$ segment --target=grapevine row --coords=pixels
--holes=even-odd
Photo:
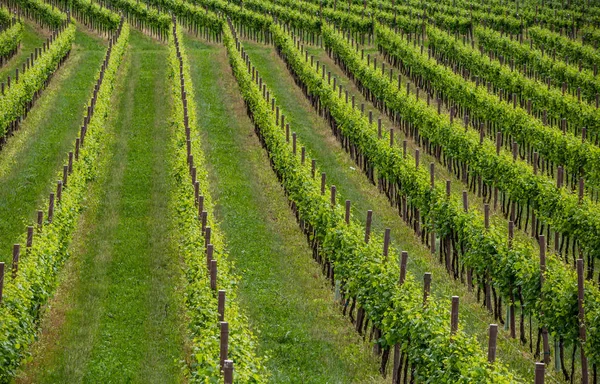
[[[47,215],[44,220],[44,211],[38,211],[37,231],[31,226],[26,234],[25,251],[21,253],[19,245],[15,246],[11,268],[12,278],[4,269],[4,263],[0,263],[0,281],[4,281],[0,289],[0,381],[7,382],[14,376],[20,362],[27,354],[27,348],[34,340],[38,331],[39,319],[44,306],[57,284],[58,273],[68,256],[67,248],[73,235],[79,214],[83,208],[87,191],[87,184],[107,168],[102,154],[105,143],[105,124],[110,112],[110,101],[115,82],[115,77],[128,43],[129,28],[127,24],[122,24],[115,37],[111,39],[107,54],[97,77],[97,83],[80,134],[75,143],[74,151],[69,152],[68,161],[58,175],[59,179],[55,193],[51,193],[46,209]]]
[[[490,276],[494,286],[503,297],[518,297],[525,313],[534,315],[542,325],[566,340],[576,340],[579,327],[577,320],[577,286],[573,271],[565,267],[558,258],[552,256],[546,268],[547,274],[555,277],[540,287],[540,265],[530,245],[512,239],[507,242],[505,231],[485,224],[477,212],[463,212],[458,201],[449,202],[441,188],[431,188],[429,175],[421,169],[413,167],[416,161],[388,144],[390,140],[379,132],[345,102],[340,92],[336,92],[327,86],[319,74],[320,70],[315,71],[307,63],[307,57],[302,58],[295,50],[294,43],[276,40],[276,45],[301,86],[313,101],[326,115],[342,144],[355,158],[371,179],[377,178],[379,184],[398,208],[404,218],[425,238],[424,232],[435,230],[440,237],[442,246],[448,248],[452,247],[461,254],[462,261],[455,260],[456,252],[451,257],[446,248],[446,262],[457,275],[464,265],[478,277],[473,280],[482,285],[489,296],[488,280]],[[600,308],[598,304],[600,293],[593,284],[589,283],[586,289],[589,311],[586,318],[591,329],[595,329]],[[592,344],[598,346],[598,336],[595,331],[589,334],[586,349],[596,362],[598,357]],[[566,299],[559,301],[540,300],[541,296],[554,297],[559,293]],[[325,44],[332,44],[331,38],[324,27]],[[358,72],[368,72],[367,68],[362,67]],[[346,52],[354,52],[349,47]]]
[[[28,18],[33,19],[37,24],[50,29],[57,29],[64,25],[67,21],[67,15],[54,6],[47,3],[42,0],[5,0],[9,8],[18,10],[20,14],[24,14]]]
[[[214,206],[210,193],[204,153],[196,134],[192,137],[191,130],[197,127],[196,108],[188,61],[174,23],[172,40],[170,38],[169,73],[173,103],[172,117],[174,133],[170,151],[174,154],[170,168],[174,189],[170,200],[173,207],[175,224],[178,232],[178,253],[184,261],[185,289],[185,301],[192,351],[193,362],[190,366],[191,382],[219,381],[224,362],[219,358],[220,321],[228,322],[228,352],[226,358],[234,361],[236,382],[266,382],[266,377],[262,360],[256,356],[256,338],[249,329],[248,320],[239,308],[236,292],[238,283],[226,250],[225,241],[213,214]]]
[[[330,278],[340,280],[346,300],[360,307],[357,316],[357,328],[362,330],[366,316],[372,323],[380,336],[376,341],[382,350],[382,370],[384,370],[392,348],[400,352],[412,368],[411,375],[417,380],[454,380],[461,378],[474,381],[515,382],[520,380],[513,376],[501,364],[488,365],[475,340],[465,336],[462,332],[452,333],[447,330],[448,313],[444,305],[433,297],[428,297],[423,305],[423,293],[415,282],[415,278],[404,269],[398,270],[397,257],[390,248],[389,253],[382,252],[382,239],[370,233],[366,237],[362,226],[345,214],[341,206],[323,195],[324,188],[312,175],[310,165],[304,163],[286,137],[286,132],[279,127],[279,120],[258,86],[262,81],[254,70],[240,43],[231,33],[225,30],[224,37],[232,68],[261,142],[269,154],[272,166],[284,188],[294,211],[314,250],[315,258],[325,264]],[[270,28],[273,38],[278,41],[286,34],[274,23]],[[398,366],[394,365],[394,374],[398,374]],[[444,366],[446,370],[440,371],[439,366]],[[296,140],[297,147],[302,145]]]
[[[6,89],[2,83],[3,95],[0,96],[0,142],[5,142],[6,136],[16,129],[20,118],[26,115],[39,95],[41,90],[47,85],[51,77],[57,69],[68,57],[75,36],[76,26],[71,23],[65,23],[58,31],[54,32],[41,49],[37,49],[26,71],[19,73],[18,68],[12,83],[9,76]]]
[[[5,24],[0,24],[0,67],[16,53],[21,41],[23,34],[23,24],[15,19],[11,18],[9,22]]]

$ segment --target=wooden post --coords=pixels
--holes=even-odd
[[[424,275],[424,289],[423,304],[425,305],[429,296],[431,287],[432,274],[430,272],[426,272]]]
[[[211,260],[210,269],[210,280],[211,288],[213,291],[217,289],[217,261],[214,259]]]
[[[408,252],[406,251],[402,251],[401,255],[400,268],[399,285],[401,285],[404,283],[406,276],[406,270],[407,264]]]
[[[346,200],[345,203],[345,218],[346,224],[349,224],[350,220],[350,212],[351,202],[350,200]]]
[[[324,171],[321,176],[321,195],[324,195],[325,191],[326,178],[326,174]]]
[[[578,192],[579,196],[579,202],[582,203],[584,198],[584,179],[582,176],[579,180],[579,188]]]
[[[539,158],[538,152],[534,152],[533,155],[533,167],[534,175],[537,175],[538,171],[538,156]]]
[[[311,169],[312,177],[314,180],[316,169],[316,161],[317,160],[313,159],[311,161]]]
[[[463,204],[463,208],[465,212],[468,212],[468,195],[466,190],[463,190],[462,197]]]
[[[224,290],[219,290],[218,293],[218,305],[219,321],[224,321],[225,316],[225,309],[226,291]]]
[[[20,244],[14,244],[13,249],[12,270],[12,278],[15,279],[18,271],[18,267],[20,254]]]
[[[435,187],[435,176],[434,171],[435,167],[433,162],[431,162],[430,165],[429,169],[430,173],[430,185],[432,189]]]
[[[43,211],[39,210],[37,212],[37,221],[38,231],[41,231],[43,226]]]
[[[331,204],[335,209],[336,201],[336,186],[334,185],[332,185],[330,191],[331,189]]]
[[[576,263],[578,280],[578,298],[579,332],[579,336],[581,344],[580,350],[581,356],[581,363],[582,373],[581,384],[588,384],[589,379],[588,376],[588,362],[585,353],[584,347],[586,340],[585,316],[584,301],[584,283],[585,279],[584,274],[584,264],[583,259],[577,259]]]
[[[509,221],[508,226],[508,233],[509,247],[511,247],[514,236],[514,223],[513,221]]]
[[[27,237],[26,246],[27,248],[31,248],[33,241],[33,230],[34,230],[33,226],[28,226],[27,231]]]
[[[297,136],[295,132],[293,133],[292,134],[292,145],[294,157],[296,155],[297,151],[296,149],[297,145]]]
[[[54,210],[54,202],[55,198],[54,193],[50,193],[49,198],[48,218],[48,222],[51,223],[52,223],[53,216]]]
[[[563,168],[562,166],[558,166],[557,169],[557,188],[562,188],[563,184]]]
[[[545,365],[544,363],[536,362],[535,365],[535,384],[544,384]]]
[[[454,335],[458,331],[458,327],[459,315],[458,313],[459,309],[459,297],[457,296],[452,296],[451,318],[451,334]]]
[[[234,364],[232,360],[226,360],[224,361],[223,370],[224,384],[233,384],[233,377],[234,367],[233,369]]]
[[[498,332],[498,328],[497,324],[490,324],[489,328],[489,332],[488,355],[488,362],[492,364],[494,363],[496,358],[497,336]]]
[[[370,234],[372,221],[372,214],[373,214],[372,210],[368,210],[367,213],[366,223],[365,232],[365,242],[368,243],[369,243],[370,238]]]
[[[214,245],[212,244],[208,244],[206,247],[206,263],[207,269],[210,273],[211,264],[212,259],[213,260],[214,249]]]
[[[500,153],[501,148],[502,144],[502,134],[501,132],[497,132],[496,137],[496,152],[498,156]]]
[[[386,228],[385,230],[384,237],[383,254],[386,259],[387,259],[389,251],[390,236],[391,230],[390,228]]]
[[[451,195],[451,180],[446,180],[446,195],[449,199]]]
[[[304,146],[301,149],[301,164],[304,165],[305,161],[306,150]]]
[[[420,161],[420,153],[419,149],[416,149],[415,152],[415,164],[416,168],[418,168],[420,164],[419,165]]]
[[[489,229],[490,223],[490,208],[489,204],[485,204],[484,207],[484,220],[485,228],[488,229]]]
[[[394,133],[393,128],[390,128],[390,147],[393,147],[394,141]]]
[[[220,366],[223,370],[225,361],[228,357],[228,343],[229,331],[228,322],[222,321],[220,324]]]
[[[205,241],[205,248],[208,248],[208,244],[209,246],[211,243],[211,227],[207,227],[209,226],[205,227],[205,235],[204,233]]]

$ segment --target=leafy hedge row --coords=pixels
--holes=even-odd
[[[600,111],[593,106],[584,102],[579,102],[576,97],[571,94],[562,94],[560,88],[550,87],[550,88],[535,80],[527,77],[516,70],[511,70],[507,64],[502,65],[498,60],[492,60],[475,49],[458,41],[454,37],[439,29],[429,25],[427,31],[428,45],[441,60],[448,60],[459,65],[460,68],[469,70],[471,76],[479,76],[481,80],[488,81],[497,89],[501,89],[510,94],[516,94],[521,101],[532,100],[532,110],[541,115],[546,110],[549,118],[553,118],[558,121],[565,117],[569,125],[577,128],[586,127],[589,133],[594,136],[600,133]],[[592,95],[594,99],[596,93]]]
[[[263,99],[261,91],[249,72],[245,61],[240,55],[241,44],[226,30],[224,34],[224,40],[228,50],[230,63],[260,138],[269,155],[272,166],[308,235],[320,256],[333,265],[336,278],[341,280],[346,298],[355,298],[358,305],[383,335],[377,342],[387,351],[397,343],[403,352],[408,354],[417,381],[426,380],[433,382],[515,382],[520,381],[500,364],[489,365],[476,340],[467,336],[461,331],[453,337],[449,331],[449,300],[431,297],[423,306],[423,292],[409,272],[403,285],[398,284],[399,269],[397,261],[398,256],[393,250],[387,259],[382,254],[382,238],[374,234],[367,244],[364,240],[364,229],[354,218],[346,225],[344,210],[338,203],[332,208],[329,198],[320,194],[320,184],[311,174],[311,167],[307,164],[302,164],[299,156],[293,153],[283,131],[276,123],[274,114],[269,104]],[[285,49],[293,49],[293,44],[279,26],[272,24],[270,30],[279,48],[285,45]]]
[[[200,27],[206,27],[214,33],[221,33],[223,26],[223,20],[212,12],[208,12],[203,8],[194,5],[184,0],[146,0],[147,3],[157,7],[160,9],[165,9],[177,16],[180,22],[184,22],[187,26],[191,26],[195,28]]]
[[[171,23],[171,19],[169,15],[160,12],[154,8],[148,6],[142,2],[142,3],[137,0],[105,0],[106,3],[115,8],[122,11],[132,25],[148,30],[152,34],[164,40],[168,39],[170,33]]]
[[[585,68],[592,70],[596,67],[600,70],[600,52],[592,47],[572,40],[557,33],[538,27],[533,27],[528,30],[529,39],[533,41],[534,46],[538,48],[542,48],[548,52],[555,50],[558,56],[577,64],[580,60]]]
[[[420,50],[385,26],[376,25],[377,44],[392,58],[410,69],[412,75],[416,75],[429,82],[433,88],[441,91],[452,100],[468,111],[470,118],[493,122],[496,128],[512,138],[522,146],[527,145],[533,150],[538,151],[542,159],[549,160],[558,165],[564,165],[566,170],[577,179],[585,174],[587,184],[595,187],[600,186],[600,149],[588,141],[584,142],[572,134],[565,135],[558,129],[545,125],[539,120],[531,116],[523,108],[513,108],[512,104],[500,100],[498,96],[489,93],[484,86],[478,86],[473,82],[466,82],[462,77],[446,67],[437,63],[435,59],[422,55]]]
[[[43,87],[47,80],[54,72],[58,67],[60,63],[70,51],[75,35],[76,28],[74,24],[70,23],[62,26],[58,33],[53,35],[51,42],[49,46],[28,70],[20,75],[18,83],[11,84],[4,96],[0,96],[0,137],[4,137],[7,133],[10,124],[25,113],[29,103],[33,100],[37,92]]]
[[[474,33],[477,38],[479,45],[488,51],[492,51],[500,55],[507,56],[513,60],[516,66],[526,66],[528,71],[533,70],[545,78],[551,78],[556,87],[562,87],[563,82],[567,83],[570,89],[581,88],[582,98],[593,104],[595,102],[596,94],[600,93],[600,80],[598,76],[594,76],[593,71],[585,69],[580,71],[576,64],[567,64],[563,61],[552,60],[550,56],[537,49],[531,49],[527,46],[501,35],[500,33],[479,26],[474,29]],[[600,41],[600,35],[597,40]]]
[[[174,38],[169,45],[169,77],[171,84],[171,96],[174,100],[171,125],[174,130],[170,153],[173,154],[169,168],[174,188],[170,203],[176,213],[173,219],[178,234],[177,241],[179,254],[184,261],[185,266],[184,273],[186,279],[185,292],[185,301],[191,341],[193,362],[189,368],[191,381],[201,383],[220,383],[219,348],[220,331],[218,317],[216,292],[211,290],[204,245],[205,241],[200,220],[187,160],[187,149],[184,119],[184,108],[181,85],[185,83],[189,127],[192,131],[191,149],[200,193],[204,198],[203,208],[208,213],[206,225],[211,228],[211,242],[214,246],[214,257],[218,264],[217,288],[226,290],[225,321],[229,322],[229,359],[234,360],[235,378],[236,382],[251,383],[266,383],[267,377],[262,359],[257,356],[255,351],[257,342],[249,327],[247,319],[238,306],[236,291],[238,280],[226,250],[225,240],[214,217],[214,204],[211,197],[205,159],[197,133],[196,107],[188,62],[182,40]],[[180,72],[180,63],[183,63],[183,73]]]
[[[14,52],[16,52],[23,35],[23,24],[20,22],[15,22],[7,28],[1,31],[0,32],[0,57],[5,58],[9,56]]]
[[[36,337],[38,329],[38,322],[42,309],[54,290],[59,272],[68,256],[67,249],[78,221],[79,214],[84,207],[88,183],[96,178],[107,169],[102,157],[105,135],[104,126],[111,109],[110,101],[115,82],[115,76],[127,46],[129,30],[128,24],[124,24],[118,38],[109,50],[103,80],[98,92],[94,112],[87,127],[84,144],[80,150],[78,160],[73,162],[72,172],[69,176],[67,185],[62,192],[62,198],[56,202],[52,222],[46,221],[42,230],[35,234],[32,247],[22,254],[17,275],[14,279],[6,275],[4,281],[4,295],[0,310],[0,382],[10,382],[20,362],[28,353],[27,348]],[[62,179],[62,171],[56,176]]]
[[[10,8],[18,8],[25,13],[27,17],[34,19],[37,23],[45,27],[54,29],[59,28],[67,21],[67,15],[57,8],[41,0],[6,0],[6,2]]]
[[[96,29],[103,29],[106,31],[114,31],[120,26],[120,17],[119,15],[91,0],[58,0],[65,6],[79,19],[86,25]]]
[[[539,260],[530,243],[516,240],[509,247],[505,230],[492,226],[486,230],[480,213],[473,210],[465,213],[458,198],[447,199],[443,186],[430,187],[428,173],[422,168],[416,168],[410,155],[405,158],[399,148],[389,146],[389,136],[379,140],[377,129],[363,116],[344,101],[305,60],[289,37],[274,34],[276,44],[291,69],[301,81],[309,95],[319,98],[320,104],[337,123],[335,127],[355,146],[355,150],[372,166],[383,184],[392,185],[407,199],[408,204],[419,211],[425,227],[430,230],[435,225],[435,231],[442,239],[450,237],[456,242],[457,251],[462,254],[462,265],[473,270],[478,277],[490,276],[495,287],[503,297],[519,297],[524,310],[532,315],[554,335],[572,341],[578,339],[577,300],[577,282],[573,271],[554,255],[549,256],[546,269],[546,283],[540,288],[540,271]],[[394,85],[385,82],[387,78],[369,67],[359,59],[359,55],[330,26],[324,26],[323,33],[325,44],[335,51],[362,84],[373,89],[385,89],[390,97],[383,98],[391,109],[400,104],[418,104],[411,99],[407,100],[393,100],[394,95],[399,95]],[[599,361],[600,329],[600,291],[590,282],[586,287],[586,318],[588,333],[586,348],[589,358],[593,361]],[[455,130],[454,139],[460,147],[461,126],[446,124],[442,136],[452,135]],[[406,108],[401,112],[409,122],[417,114],[438,116],[435,112],[424,109],[411,111]],[[469,146],[480,155],[480,161],[486,159],[485,152],[493,148],[493,144],[487,143],[479,152],[474,146]],[[437,117],[438,124],[444,126],[443,118]],[[511,163],[510,159],[503,157],[500,162]],[[422,127],[426,125],[421,121],[415,125]],[[554,300],[541,300],[542,295]],[[427,137],[427,129],[419,131]],[[398,202],[398,196],[394,196],[392,200]],[[463,137],[470,137],[466,132]]]
[[[13,18],[13,16],[10,11],[6,8],[2,7],[0,7],[0,27],[5,27],[10,24]]]

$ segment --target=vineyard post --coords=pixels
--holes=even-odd
[[[335,208],[336,202],[336,187],[337,186],[333,185],[331,187],[331,204],[333,208]]]
[[[316,161],[317,160],[313,159],[311,161],[311,169],[312,177],[314,180],[316,169]]]
[[[488,356],[488,362],[492,364],[495,362],[496,356],[497,339],[498,331],[498,325],[496,324],[490,324],[489,329],[489,333]]]
[[[321,195],[324,195],[325,191],[326,178],[326,174],[324,171],[321,175]]]
[[[462,196],[463,208],[465,212],[468,212],[468,195],[466,190],[463,190]]]
[[[403,140],[403,158],[406,158],[407,152],[407,140]],[[392,145],[391,142],[390,145]]]
[[[211,288],[213,291],[217,289],[217,260],[212,259],[210,263],[210,282]]]
[[[306,150],[304,146],[302,146],[301,149],[301,164],[303,165],[305,164],[305,160]]]
[[[207,270],[211,271],[210,270],[211,261],[213,260],[214,248],[213,244],[208,244],[208,245],[206,248],[206,262]]]
[[[415,164],[416,168],[419,168],[420,157],[420,153],[419,149],[416,149],[415,152]]]
[[[293,133],[292,134],[292,143],[294,157],[296,155],[297,151],[297,136],[295,132]],[[289,128],[289,125],[288,126]]]
[[[26,244],[26,248],[30,248],[32,247],[33,239],[33,230],[34,230],[33,226],[28,226],[27,231],[27,237]]]
[[[459,310],[459,297],[457,296],[452,296],[451,315],[451,335],[455,335],[458,330],[458,326],[459,316],[458,312]]]
[[[51,223],[52,223],[53,216],[54,210],[54,202],[55,198],[54,193],[50,193],[49,198],[48,217],[48,222]]]
[[[205,245],[204,243],[205,248],[208,248],[208,245],[211,244],[211,227],[206,227],[205,230],[205,235],[204,233],[205,239]]]
[[[18,271],[18,267],[20,254],[20,244],[14,244],[13,249],[12,270],[12,278],[15,279]]]
[[[391,230],[390,228],[386,228],[385,231],[384,236],[383,255],[387,261],[389,250],[390,238]]]
[[[223,366],[223,368],[224,384],[233,384],[233,374],[234,370],[233,366],[234,364],[232,360],[225,360]]]
[[[373,211],[368,209],[367,214],[365,230],[365,243],[367,243],[368,244],[370,239],[370,235],[372,220]]]
[[[345,203],[345,220],[346,224],[349,224],[350,220],[350,212],[351,202],[350,200],[346,200]]]
[[[400,266],[399,285],[401,285],[404,283],[406,276],[407,260],[408,256],[408,252],[406,251],[402,251],[401,255]]]
[[[431,288],[431,284],[432,276],[431,272],[426,272],[424,275],[424,287],[423,300],[423,304],[425,305],[429,296]]]
[[[43,212],[42,210],[38,210],[37,213],[37,221],[38,231],[41,231],[43,226]]]
[[[581,345],[580,351],[581,355],[581,361],[582,373],[581,384],[588,384],[588,362],[586,357],[584,347],[586,340],[586,330],[584,320],[585,315],[584,302],[584,283],[585,279],[584,274],[584,264],[583,259],[577,259],[576,266],[577,264],[578,290],[579,334]]]
[[[536,362],[535,365],[535,384],[544,384],[545,363]]]
[[[578,192],[579,196],[579,202],[582,203],[584,198],[584,179],[582,176],[579,180],[579,188]]]
[[[228,354],[228,345],[229,331],[228,322],[222,321],[220,324],[220,366],[223,370],[225,360],[227,360]]]
[[[489,204],[485,204],[484,207],[484,224],[486,229],[489,229],[490,223],[490,208]]]
[[[225,315],[225,309],[226,291],[224,290],[219,290],[218,293],[218,307],[219,321],[224,321]]]

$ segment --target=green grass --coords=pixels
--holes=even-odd
[[[10,261],[12,244],[21,240],[21,236],[36,217],[36,210],[42,206],[42,201],[47,198],[50,191],[55,189],[55,183],[58,179],[58,172],[66,162],[67,154],[72,149],[90,97],[92,93],[96,74],[99,69],[106,51],[105,41],[78,30],[70,58],[56,74],[16,133],[0,151],[0,229],[0,261]]]
[[[353,215],[364,223],[366,219],[366,211],[370,209],[374,210],[373,229],[381,233],[386,228],[391,228],[392,242],[394,246],[409,253],[409,270],[420,280],[425,272],[433,272],[432,290],[435,295],[446,300],[450,309],[450,296],[459,295],[461,299],[460,321],[464,330],[479,339],[483,350],[487,349],[487,327],[495,321],[480,304],[473,293],[467,292],[467,288],[458,281],[453,280],[415,235],[411,228],[405,225],[385,196],[379,193],[376,186],[371,185],[366,178],[334,138],[325,120],[317,115],[294,82],[282,61],[272,47],[250,42],[244,42],[244,46],[250,57],[252,64],[256,67],[286,118],[292,131],[298,133],[298,137],[316,159],[321,171],[326,173],[328,184],[335,185],[343,198],[351,200]],[[511,366],[513,370],[528,379],[533,378],[534,359],[529,352],[529,348],[510,338],[508,332],[500,331],[498,341],[498,358]],[[373,107],[356,93],[358,107],[364,101],[366,114]],[[345,88],[349,81],[337,69],[336,74]],[[457,188],[461,188],[460,183],[455,182]],[[379,113],[375,111],[374,122]]]
[[[126,56],[131,62],[127,70],[119,75],[120,83],[116,90],[115,113],[111,123],[114,134],[111,159],[108,163],[106,180],[96,188],[97,193],[84,217],[71,250],[72,255],[62,287],[45,322],[46,326],[29,371],[24,376],[24,382],[54,383],[59,382],[102,382],[176,383],[183,381],[182,368],[185,349],[185,323],[182,317],[181,271],[170,231],[168,201],[169,191],[167,142],[170,135],[168,89],[166,66],[167,49],[136,32],[132,32],[130,53]]]
[[[241,301],[258,336],[259,352],[270,356],[267,365],[274,383],[325,383],[380,382],[376,361],[371,356],[369,349],[356,334],[348,320],[342,317],[341,312],[333,303],[333,291],[321,276],[319,266],[312,260],[310,250],[288,206],[282,190],[269,166],[268,159],[255,135],[228,64],[224,48],[204,44],[196,40],[186,39],[196,96],[198,123],[211,179],[212,193],[217,205],[215,213],[227,240],[229,252],[241,277],[239,292]]]
[[[41,48],[46,38],[42,29],[33,25],[28,21],[24,21],[24,25],[23,34],[20,47],[18,51],[4,66],[0,67],[0,82],[6,83],[7,77],[11,75],[11,83],[14,79],[15,71],[18,67],[20,72],[22,69],[22,65],[36,48]]]

